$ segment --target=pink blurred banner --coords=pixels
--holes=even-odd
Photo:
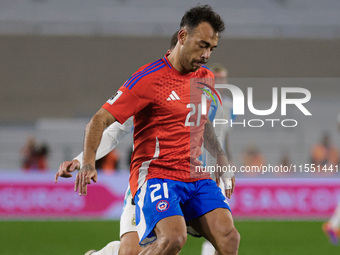
[[[237,180],[236,189],[232,199],[229,201],[232,209],[233,216],[236,218],[270,218],[301,219],[322,218],[329,217],[334,211],[340,199],[340,180],[336,179],[281,179],[277,178],[269,179],[253,179],[241,179]]]
[[[123,207],[125,191],[128,185],[128,174],[99,175],[98,183],[89,185],[87,196],[79,196],[74,190],[74,178],[70,179],[64,179],[60,178],[57,184],[54,183],[54,174],[38,174],[34,173],[10,174],[5,175],[1,172],[0,179],[0,218],[97,218],[102,218],[119,219]]]
[[[54,173],[11,173],[1,170],[0,175],[0,219],[15,219],[19,218],[30,219],[84,218],[113,219],[119,219],[122,211],[124,195],[128,185],[128,173],[124,172],[111,175],[99,175],[97,183],[89,185],[88,196],[80,196],[73,191],[75,177],[68,179],[60,178],[58,183],[54,184]],[[235,193],[229,202],[231,206],[234,218],[265,219],[312,219],[329,217],[333,212],[340,198],[340,181],[336,179],[284,179],[276,178],[270,179],[248,178],[239,178],[237,182]]]

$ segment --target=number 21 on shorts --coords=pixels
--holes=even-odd
[[[153,189],[150,195],[151,199],[152,204],[153,202],[163,198],[169,198],[168,187],[166,182],[164,182],[163,185],[157,184],[150,185],[149,189]],[[162,186],[163,186],[163,190],[160,191],[160,190]]]

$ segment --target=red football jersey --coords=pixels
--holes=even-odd
[[[200,68],[194,72],[186,74],[181,73],[172,67],[166,56],[157,61],[142,67],[127,80],[115,95],[104,104],[103,108],[109,111],[119,123],[124,123],[130,116],[134,115],[134,150],[132,156],[130,168],[130,186],[133,197],[141,185],[147,180],[153,178],[161,178],[187,182],[210,178],[208,174],[200,174],[195,176],[195,168],[202,163],[196,159],[200,156],[203,139],[204,125],[207,120],[207,115],[201,115],[201,99],[207,84],[213,86],[214,77],[212,72],[205,67]],[[206,104],[210,105],[209,97]]]

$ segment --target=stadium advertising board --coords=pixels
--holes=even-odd
[[[118,219],[122,211],[124,196],[128,181],[126,174],[117,174],[114,176],[106,176],[100,175],[98,185],[89,185],[89,191],[87,196],[80,196],[74,192],[74,178],[59,180],[58,184],[54,184],[54,174],[31,174],[27,173],[21,174],[6,174],[2,173],[0,184],[0,217],[4,218],[89,218]]]
[[[90,184],[87,196],[79,196],[73,191],[75,178],[59,180],[58,184],[54,183],[54,173],[45,174],[11,173],[3,171],[0,175],[0,219],[30,218],[34,219],[83,218],[118,219],[122,211],[124,195],[128,181],[128,173],[120,173],[108,176],[99,174],[98,184]],[[235,218],[260,219],[266,218],[281,219],[302,219],[325,218],[332,214],[340,197],[340,186],[336,179],[282,179],[238,178],[234,195],[229,201]]]
[[[233,196],[230,202],[234,217],[240,218],[266,218],[299,219],[326,218],[330,216],[336,207],[337,203],[340,199],[340,188],[338,180],[334,179],[284,179],[267,179],[250,178],[246,179],[237,179],[237,187]]]

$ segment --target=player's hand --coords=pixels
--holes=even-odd
[[[61,164],[60,165],[58,170],[55,176],[55,182],[56,184],[59,177],[68,178],[72,177],[72,172],[76,170],[79,170],[80,166],[80,162],[77,160],[74,160],[70,161],[65,161]]]
[[[79,195],[87,195],[87,185],[90,184],[91,184],[91,179],[93,182],[97,182],[97,171],[93,165],[87,164],[88,165],[84,165],[79,171],[76,178],[74,190],[76,192],[77,192],[79,188]]]
[[[234,191],[235,187],[236,181],[235,177],[232,177],[231,180],[231,188],[229,189],[228,190],[226,186],[225,192],[227,198],[228,197],[230,199]]]

